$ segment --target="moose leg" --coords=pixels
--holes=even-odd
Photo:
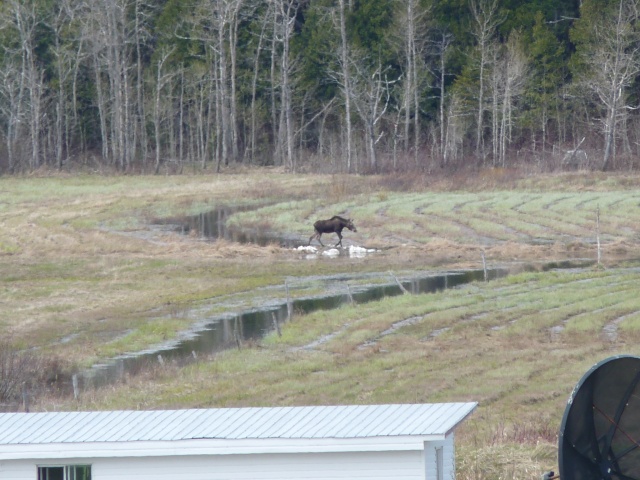
[[[320,238],[322,233],[317,231],[310,237],[309,241],[309,245],[310,245],[313,239],[316,238],[317,238],[320,244],[320,245],[324,246],[321,241]]]
[[[340,231],[336,231],[337,234],[339,238],[338,244],[337,242],[335,246],[337,247],[338,245],[342,246],[342,236]]]

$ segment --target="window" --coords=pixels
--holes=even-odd
[[[65,466],[42,466],[38,467],[38,480],[91,480],[91,465],[67,465]]]

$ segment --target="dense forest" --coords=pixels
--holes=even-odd
[[[0,174],[22,173],[44,168],[58,169],[91,168],[136,173],[179,173],[186,168],[219,170],[229,165],[276,165],[291,171],[351,172],[358,173],[490,167],[530,166],[544,170],[561,168],[630,169],[640,168],[640,45],[639,0],[0,0]]]

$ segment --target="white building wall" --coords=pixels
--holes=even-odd
[[[455,454],[454,435],[452,432],[444,441],[425,442],[424,459],[426,480],[455,480]],[[442,472],[440,478],[438,474],[437,449],[442,448]]]
[[[0,479],[5,480],[37,480],[37,473],[34,461],[0,461]]]
[[[287,480],[292,479],[324,480],[359,479],[382,480],[425,480],[424,453],[419,451],[401,451],[396,452],[315,453],[305,454],[276,454],[188,456],[112,458],[65,460],[63,464],[92,464],[92,480],[177,480],[187,478],[191,480]],[[36,465],[60,465],[60,461],[3,461],[0,465],[0,479],[21,480],[37,480]]]

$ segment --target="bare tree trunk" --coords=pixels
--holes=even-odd
[[[23,116],[23,108],[21,95],[22,91],[21,85],[22,81],[21,69],[17,67],[15,58],[11,52],[5,52],[5,60],[3,68],[0,72],[1,77],[0,90],[2,101],[0,101],[0,109],[7,120],[5,138],[8,160],[8,165],[9,173],[14,173],[17,167],[16,150],[19,143],[21,120]]]
[[[440,63],[440,87],[439,110],[439,118],[440,148],[439,152],[441,157],[441,161],[445,163],[446,140],[445,137],[446,132],[445,115],[445,90],[446,68],[446,53],[452,41],[452,36],[442,31],[440,42],[438,47],[438,51]]]
[[[183,168],[185,157],[185,149],[184,142],[185,144],[184,131],[185,127],[184,122],[185,114],[184,116],[185,94],[185,79],[184,72],[185,68],[183,63],[180,69],[180,86],[179,109],[178,134],[178,157],[181,169]]]
[[[278,118],[276,104],[276,95],[277,87],[276,70],[277,56],[278,20],[277,22],[278,11],[274,2],[273,14],[271,46],[270,84],[271,116],[272,140],[276,145],[274,153],[274,163],[277,163],[276,159],[281,159],[281,152],[277,151],[279,147],[278,142]]]
[[[110,142],[109,131],[107,127],[107,110],[104,92],[103,93],[102,74],[98,59],[98,55],[94,53],[94,69],[96,93],[97,97],[98,111],[100,122],[102,156],[105,160],[109,158],[109,150]]]
[[[162,53],[157,65],[156,86],[156,91],[154,107],[154,121],[155,143],[155,165],[154,170],[155,174],[159,173],[161,162],[162,144],[161,140],[162,136],[161,123],[162,123],[161,104],[162,94],[164,87],[170,78],[170,75],[163,75],[162,70],[164,64],[172,53],[172,50]]]
[[[254,63],[254,67],[251,90],[251,108],[250,147],[251,152],[250,157],[251,163],[254,163],[256,159],[257,140],[256,109],[257,87],[259,72],[259,64],[263,41],[264,41],[266,28],[268,24],[268,20],[271,14],[268,9],[265,14],[255,54]],[[273,4],[269,3],[269,7]]]
[[[44,73],[38,66],[34,57],[36,28],[40,22],[36,10],[36,4],[32,1],[23,2],[23,1],[12,0],[7,4],[13,18],[13,23],[18,33],[21,49],[21,88],[20,99],[24,102],[26,118],[29,131],[30,168],[35,169],[40,166],[41,152],[42,106],[44,91]]]
[[[347,159],[346,168],[347,172],[352,172],[352,135],[351,112],[351,100],[352,96],[351,87],[351,78],[348,57],[349,57],[346,27],[346,14],[344,0],[339,0],[339,8],[341,44],[341,60],[343,83],[345,106],[345,118],[347,150]]]
[[[236,84],[237,68],[237,52],[238,30],[240,21],[239,18],[239,12],[242,7],[243,0],[235,0],[231,12],[231,24],[229,28],[229,43],[230,65],[231,70],[230,75],[231,89],[230,106],[231,139],[232,159],[236,162],[239,158],[239,153],[238,149],[239,141],[237,99],[237,88]]]
[[[79,51],[75,54],[75,43],[65,36],[64,32],[69,23],[75,21],[77,7],[65,0],[60,2],[58,8],[50,20],[50,27],[54,36],[52,53],[53,53],[58,85],[55,101],[55,133],[53,141],[55,152],[55,162],[58,169],[62,168],[63,164],[71,149],[71,141],[72,119],[77,119],[77,113],[75,109],[75,89],[71,93],[71,99],[68,91],[71,87],[75,87],[75,83],[82,45],[82,39],[77,41]],[[73,108],[69,107],[70,99],[73,103]]]
[[[476,38],[479,56],[478,63],[478,106],[476,114],[476,143],[475,147],[476,157],[479,162],[484,162],[484,126],[485,102],[485,92],[486,88],[485,81],[486,70],[488,64],[490,44],[496,28],[503,21],[497,17],[498,9],[498,0],[470,0],[471,12],[475,23],[473,33]]]
[[[409,151],[409,138],[411,122],[410,122],[413,103],[413,91],[416,87],[414,83],[415,56],[415,41],[414,4],[414,0],[407,0],[406,35],[405,47],[406,65],[406,75],[403,100],[405,117],[404,122],[404,126],[403,147],[405,151]]]
[[[142,27],[140,19],[141,15],[141,0],[136,0],[135,9],[135,32],[134,30],[136,49],[136,117],[133,127],[133,148],[135,149],[139,144],[143,167],[146,163],[147,157],[147,138],[145,126],[146,113],[145,112],[145,101],[142,52]],[[130,157],[135,158],[135,151],[133,150]]]

